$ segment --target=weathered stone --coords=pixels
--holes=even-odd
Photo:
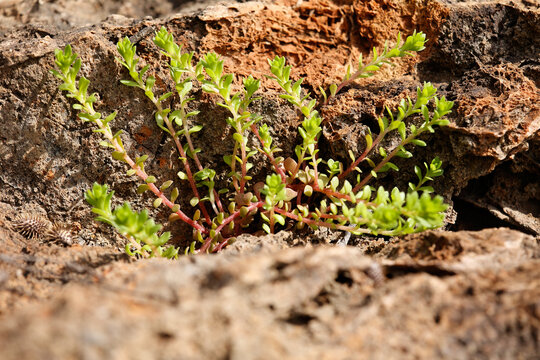
[[[162,180],[174,179],[179,167],[171,144],[155,124],[152,105],[138,90],[118,85],[128,75],[116,61],[115,43],[126,35],[136,42],[143,61],[155,66],[159,89],[168,89],[167,71],[151,41],[153,30],[165,25],[188,52],[216,51],[224,56],[226,71],[262,78],[267,72],[266,58],[285,55],[312,94],[341,78],[348,63],[402,31],[406,35],[416,29],[428,33],[428,48],[417,58],[403,59],[372,78],[348,87],[319,110],[325,119],[321,154],[345,161],[348,148],[355,153],[363,151],[363,136],[387,107],[394,108],[404,96],[412,96],[423,81],[433,81],[443,96],[456,102],[450,126],[424,138],[429,146],[414,149],[414,161],[399,161],[400,172],[382,178],[384,185],[403,187],[414,178],[413,165],[440,155],[444,162],[445,175],[434,183],[437,192],[456,202],[457,230],[507,224],[538,236],[540,142],[540,9],[530,1],[326,1],[284,0],[217,5],[196,14],[140,19],[146,14],[161,16],[182,2],[103,1],[42,1],[8,2],[0,5],[0,170],[0,359],[66,358],[113,359],[184,358],[277,359],[432,358],[534,358],[539,352],[540,245],[537,238],[509,228],[454,232],[435,231],[399,238],[351,238],[352,247],[321,247],[317,244],[337,244],[346,235],[339,232],[285,232],[264,236],[242,235],[220,255],[183,257],[178,261],[134,261],[123,254],[123,239],[104,226],[95,223],[82,194],[94,181],[110,184],[120,201],[129,200],[137,210],[149,206],[150,198],[135,195],[136,181],[123,173],[127,170],[98,145],[100,136],[78,120],[70,102],[57,90],[58,82],[50,73],[54,50],[70,42],[83,60],[82,72],[100,95],[99,112],[120,111],[112,128],[125,130],[124,142],[130,152],[149,155],[147,168]],[[227,179],[221,155],[231,151],[230,134],[225,125],[226,112],[205,95],[192,104],[202,112],[195,120],[206,126],[194,139],[203,148],[202,161],[218,170],[218,183]],[[263,78],[262,99],[253,106],[273,128],[276,143],[288,157],[297,142],[298,113],[278,98],[275,85]],[[40,239],[26,239],[12,229],[13,220],[20,214],[38,214],[78,229],[78,245],[67,247]],[[169,224],[178,245],[191,242],[189,228]],[[266,161],[256,158],[254,170],[257,179],[266,176]],[[169,212],[153,211],[164,222]],[[189,194],[180,198],[187,209]],[[121,14],[106,17],[110,9]],[[477,208],[487,209],[489,218]]]

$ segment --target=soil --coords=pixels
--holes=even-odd
[[[540,5],[534,1],[284,0],[228,3],[162,0],[143,1],[11,0],[0,2],[0,278],[0,359],[539,359],[540,349]],[[58,82],[50,73],[55,49],[70,43],[84,61],[83,71],[100,97],[99,112],[119,111],[113,127],[124,130],[127,151],[149,155],[148,171],[173,179],[177,172],[173,147],[155,124],[152,106],[138,91],[117,84],[127,74],[116,61],[115,43],[126,35],[136,42],[141,59],[155,67],[156,77],[165,79],[167,69],[158,63],[159,55],[151,41],[153,30],[164,25],[195,58],[211,50],[224,56],[226,71],[262,78],[261,97],[253,107],[272,128],[276,143],[285,157],[294,153],[300,116],[278,96],[277,87],[265,78],[268,58],[284,55],[312,94],[340,80],[348,64],[402,32],[424,31],[429,39],[426,50],[345,89],[320,109],[325,120],[320,153],[346,162],[349,149],[355,154],[363,150],[363,136],[387,107],[393,108],[425,81],[431,81],[446,98],[455,102],[449,126],[423,138],[427,148],[415,148],[415,159],[398,162],[401,172],[383,177],[381,183],[405,188],[413,176],[413,163],[429,162],[435,154],[443,160],[445,174],[432,184],[450,206],[443,229],[401,237],[353,237],[342,247],[344,233],[327,231],[282,232],[264,236],[244,235],[217,255],[182,256],[177,262],[160,259],[136,260],[123,253],[124,239],[102,224],[96,223],[82,195],[93,182],[109,183],[119,201],[129,200],[136,209],[145,208],[152,199],[136,195],[136,184],[99,144],[99,135],[77,119],[69,101],[57,90]],[[218,183],[227,179],[221,156],[231,151],[224,110],[202,95],[193,102],[206,126],[194,139],[203,150],[201,161],[218,170]],[[73,231],[73,244],[25,237],[13,227],[20,215],[62,224]],[[179,247],[187,245],[189,230],[176,223],[167,225]],[[256,180],[266,176],[264,159],[255,158],[253,172]],[[166,223],[167,211],[153,210],[153,216]],[[187,208],[189,196],[181,200]]]

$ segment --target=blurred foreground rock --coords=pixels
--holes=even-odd
[[[358,358],[533,359],[540,353],[540,181],[540,8],[531,1],[393,1],[390,7],[387,1],[278,1],[221,4],[192,15],[171,14],[165,19],[142,18],[144,14],[163,15],[184,1],[89,1],[79,8],[76,1],[23,1],[0,3],[0,151],[0,359],[45,359],[68,358],[101,359],[354,359]],[[134,261],[123,254],[121,238],[104,226],[95,223],[82,194],[93,182],[110,183],[120,201],[128,200],[138,209],[148,206],[151,198],[135,195],[136,184],[99,144],[99,135],[77,119],[69,101],[57,90],[58,82],[50,73],[54,50],[71,43],[84,62],[82,71],[91,81],[91,90],[100,93],[99,112],[120,111],[112,127],[124,130],[124,142],[130,152],[149,155],[149,171],[173,179],[179,167],[171,145],[154,123],[152,104],[138,91],[118,85],[127,75],[116,61],[115,43],[126,35],[136,42],[142,58],[154,67],[160,89],[167,90],[167,70],[151,40],[153,31],[165,25],[187,51],[195,51],[195,57],[212,50],[224,56],[226,71],[263,78],[262,100],[254,107],[274,129],[277,143],[286,156],[294,151],[299,115],[278,98],[275,87],[265,79],[267,58],[283,54],[293,66],[295,79],[302,76],[313,94],[341,78],[348,62],[401,33],[423,30],[431,41],[420,57],[404,59],[375,77],[347,88],[320,111],[326,120],[320,151],[337,159],[362,150],[362,134],[375,126],[386,105],[393,109],[405,95],[413,96],[422,81],[432,81],[443,95],[456,103],[450,126],[424,138],[428,147],[414,150],[414,161],[399,162],[400,173],[388,175],[381,181],[404,188],[414,176],[413,165],[441,156],[446,174],[433,185],[458,214],[446,227],[481,231],[439,231],[393,239],[352,238],[353,247],[315,246],[333,243],[343,235],[338,232],[307,234],[284,232],[265,237],[243,236],[220,255],[185,257],[178,261]],[[202,111],[195,121],[206,126],[195,138],[204,163],[218,170],[220,182],[227,178],[221,155],[232,151],[224,124],[227,113],[206,96],[193,103]],[[11,220],[26,212],[69,224],[78,232],[78,244],[70,248],[22,238],[10,228]],[[186,228],[168,225],[181,245],[186,243]],[[266,176],[265,162],[256,160],[255,179]],[[96,23],[108,9],[122,13]],[[164,221],[169,213],[157,211],[153,215]]]
[[[155,260],[127,264],[117,263],[87,274],[86,280],[66,286],[49,300],[14,312],[0,321],[0,354],[3,359],[39,359],[62,358],[107,359],[348,359],[361,358],[533,359],[540,350],[540,243],[532,237],[510,229],[490,229],[479,232],[430,232],[388,242],[371,258],[360,248],[341,247],[293,248],[269,252],[257,250],[240,254],[187,257],[175,262]],[[9,280],[3,291],[11,289]]]

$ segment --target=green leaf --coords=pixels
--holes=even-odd
[[[237,143],[242,144],[243,144],[244,139],[242,135],[241,134],[236,132],[236,133],[233,134],[233,138]]]
[[[121,161],[125,161],[125,158],[124,160],[125,153],[117,151],[113,151],[112,156],[115,160]]]
[[[155,83],[156,80],[155,77],[151,76],[148,76],[146,80],[145,87],[147,91],[150,91],[153,87]]]
[[[202,130],[203,128],[203,126],[201,125],[196,125],[192,127],[191,127],[188,132],[189,134],[198,132]]]
[[[173,182],[172,180],[169,180],[165,182],[160,186],[160,190],[163,191],[167,189],[171,186]]]
[[[161,102],[162,102],[167,99],[172,95],[172,92],[168,92],[159,97],[158,101]]]
[[[140,166],[142,164],[148,159],[148,155],[144,155],[142,156],[137,158],[136,160],[136,164]]]
[[[330,87],[330,93],[333,97],[336,94],[337,90],[337,85],[335,84],[331,84]],[[349,70],[350,72],[350,69]]]
[[[427,145],[423,140],[417,139],[412,139],[411,142],[416,145],[418,146],[425,147]]]
[[[285,225],[285,218],[280,214],[274,214],[273,217],[277,222],[283,226]]]
[[[414,171],[420,182],[421,180],[422,182],[423,175],[422,177],[422,173],[420,167],[419,167],[415,165],[414,167]]]
[[[138,186],[137,191],[138,194],[141,194],[148,190],[149,190],[149,186],[146,184],[142,184]]]
[[[397,128],[398,131],[403,141],[406,137],[406,126],[404,122],[400,122]]]
[[[171,192],[170,199],[172,203],[173,201],[173,204],[178,197],[179,195],[179,192],[177,188],[175,186]]]
[[[181,171],[180,170],[177,174],[178,177],[182,180],[187,180],[188,178],[187,174]]]
[[[137,82],[130,80],[120,80],[120,82],[124,85],[132,87],[140,87],[140,86]]]

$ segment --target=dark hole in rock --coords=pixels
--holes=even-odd
[[[349,271],[345,270],[339,270],[337,274],[335,280],[338,283],[347,285],[348,287],[352,286],[354,281],[353,280]]]
[[[391,279],[411,274],[420,273],[427,273],[434,276],[441,277],[454,276],[455,272],[449,270],[443,269],[437,266],[433,265],[428,265],[424,266],[418,265],[390,265],[385,267],[386,273],[386,278]]]
[[[303,326],[309,324],[309,322],[316,318],[308,314],[292,312],[284,321],[290,324],[295,325]]]
[[[158,338],[162,339],[163,340],[170,340],[175,338],[175,335],[169,332],[163,331],[159,331],[157,334]]]
[[[452,231],[459,231],[463,230],[472,231],[476,231],[488,228],[511,227],[515,228],[515,227],[493,215],[490,211],[486,210],[459,198],[453,198],[454,209],[457,213],[456,223],[451,228]]]

